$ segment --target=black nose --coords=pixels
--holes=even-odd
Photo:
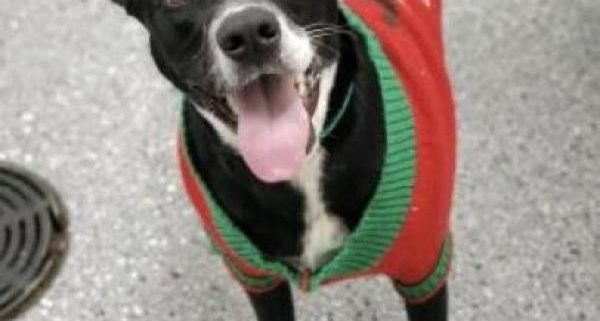
[[[229,57],[237,62],[246,63],[259,63],[271,57],[277,53],[280,47],[281,31],[279,23],[274,14],[267,10],[259,8],[249,8],[230,15],[224,19],[221,25],[217,31],[216,38],[221,50]]]

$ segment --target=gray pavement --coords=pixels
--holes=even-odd
[[[151,320],[251,320],[251,311],[242,293],[205,247],[205,238],[181,189],[174,153],[179,94],[160,77],[150,61],[143,29],[106,0],[0,1],[0,159],[24,164],[50,179],[63,193],[71,212],[73,241],[69,259],[57,282],[40,304],[21,317],[21,321]],[[446,16],[448,55],[460,110],[460,167],[454,219],[457,257],[452,282],[452,320],[502,321],[515,320],[600,320],[600,41],[600,3],[596,0],[454,0],[447,1]],[[296,294],[299,320],[405,320],[402,308],[385,279],[338,284],[313,295]]]

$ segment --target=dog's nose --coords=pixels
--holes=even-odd
[[[278,21],[275,15],[271,12],[265,9],[253,7],[232,14],[226,17],[217,31],[216,35],[216,39],[222,51],[229,57],[237,62],[246,63],[259,63],[271,57],[280,49],[281,29]]]

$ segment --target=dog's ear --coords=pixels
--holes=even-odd
[[[146,5],[147,0],[112,0],[112,3],[113,2],[120,6],[124,8],[128,14],[136,18],[142,22],[143,22],[144,13],[145,7],[146,9],[145,3]]]

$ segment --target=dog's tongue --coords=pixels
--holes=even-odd
[[[298,172],[305,159],[310,127],[309,117],[295,88],[293,76],[263,76],[235,94],[229,97],[230,102],[238,111],[238,125],[239,147],[244,160],[254,174],[263,181],[271,183],[289,180]]]

